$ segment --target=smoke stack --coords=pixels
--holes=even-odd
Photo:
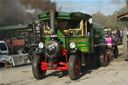
[[[56,11],[52,9],[49,11],[50,17],[50,21],[51,33],[53,35],[57,34],[57,30],[55,26],[55,17]]]

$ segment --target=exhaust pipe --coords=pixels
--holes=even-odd
[[[49,11],[50,17],[50,23],[51,31],[51,35],[56,35],[57,34],[57,30],[55,26],[55,17],[56,11],[52,9]]]
[[[32,27],[33,33],[34,43],[35,45],[36,39],[36,31],[35,24],[36,23],[32,22]]]

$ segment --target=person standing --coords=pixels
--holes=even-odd
[[[116,36],[120,38],[120,29],[119,31],[118,27],[116,27]]]
[[[112,31],[110,27],[108,30],[108,36],[111,37],[112,37]]]

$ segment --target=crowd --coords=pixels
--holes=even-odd
[[[105,29],[104,30],[104,36],[107,37],[111,37],[112,38],[112,42],[118,45],[122,43],[122,33],[121,32],[118,28],[117,26],[116,29],[112,31],[112,29],[111,28]]]

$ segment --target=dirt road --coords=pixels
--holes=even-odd
[[[48,71],[47,73],[47,77],[41,80],[37,80],[33,77],[31,67],[31,65],[24,66],[11,68],[0,68],[0,85],[128,85],[128,62],[124,61],[124,57],[122,56],[112,61],[109,65],[105,67],[101,67],[96,69],[89,69],[85,68],[83,72],[83,74],[80,79],[73,81],[69,79],[68,75],[63,76],[61,75],[61,71]]]

